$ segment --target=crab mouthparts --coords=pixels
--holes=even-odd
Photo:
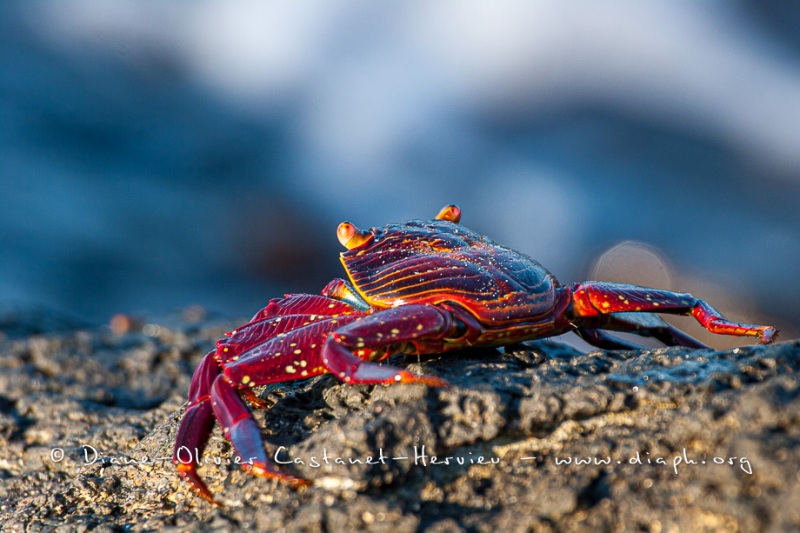
[[[371,236],[371,232],[362,230],[359,229],[349,222],[342,222],[337,229],[337,236],[341,244],[348,249],[354,248],[364,243]]]

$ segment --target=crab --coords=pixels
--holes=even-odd
[[[591,281],[565,286],[535,260],[460,225],[461,210],[449,204],[433,220],[416,220],[363,231],[347,221],[337,226],[338,239],[347,250],[339,256],[350,281],[334,278],[319,295],[291,294],[272,300],[247,323],[227,334],[202,361],[191,379],[186,410],[178,431],[173,458],[182,477],[208,502],[217,504],[210,491],[198,475],[197,466],[215,423],[219,423],[245,471],[257,476],[276,479],[296,487],[310,484],[305,480],[280,471],[268,460],[258,427],[245,400],[262,409],[266,404],[253,392],[253,387],[284,381],[305,379],[329,373],[348,385],[419,383],[434,387],[447,387],[446,380],[377,363],[393,355],[444,353],[472,346],[502,346],[574,331],[590,344],[605,349],[637,349],[637,344],[609,334],[606,330],[627,332],[656,339],[666,344],[703,349],[705,345],[663,321],[656,313],[691,315],[711,333],[759,337],[762,343],[771,343],[778,331],[773,327],[731,322],[704,301],[689,294],[627,284]]]

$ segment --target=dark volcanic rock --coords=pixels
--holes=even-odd
[[[195,496],[175,473],[170,457],[191,373],[213,340],[236,323],[190,322],[176,316],[119,336],[104,329],[8,338],[0,346],[0,520],[7,531],[66,529],[257,529],[296,531],[439,531],[708,530],[780,531],[800,528],[800,341],[719,351],[667,348],[644,351],[579,353],[564,345],[546,340],[499,350],[478,350],[395,363],[448,379],[452,389],[429,389],[419,385],[383,387],[345,386],[330,376],[262,388],[260,395],[273,407],[255,412],[269,452],[288,464],[284,468],[314,482],[310,489],[301,491],[246,475],[231,463],[231,448],[215,428],[200,473],[224,507],[214,508]]]

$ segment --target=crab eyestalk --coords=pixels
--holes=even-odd
[[[347,222],[342,222],[337,229],[337,235],[341,244],[348,249],[354,248],[366,242],[372,234],[369,231],[361,230],[356,227],[351,223]]]
[[[446,220],[455,223],[459,223],[461,218],[461,211],[459,207],[451,204],[442,208],[435,218],[442,220]]]

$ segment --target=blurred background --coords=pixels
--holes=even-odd
[[[518,1],[480,4],[457,1],[378,3],[364,1],[270,2],[215,1],[170,3],[76,0],[68,3],[5,1],[0,11],[0,310],[45,309],[89,323],[106,324],[114,314],[152,314],[195,305],[226,315],[249,317],[271,298],[286,292],[318,292],[330,278],[341,276],[335,230],[342,219],[366,227],[435,215],[444,204],[459,203],[465,225],[538,259],[564,283],[593,279],[626,281],[695,293],[735,319],[776,324],[786,340],[797,335],[800,313],[800,5],[776,0],[627,2]],[[743,341],[702,337],[720,348]],[[697,335],[692,319],[678,319],[681,327]]]

